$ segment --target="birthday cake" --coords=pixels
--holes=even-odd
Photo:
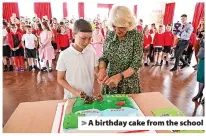
[[[78,129],[78,117],[91,116],[144,116],[132,98],[127,95],[103,95],[105,96],[91,97],[87,96],[83,96],[79,97],[74,100],[73,104],[65,104],[63,120],[62,125],[64,132],[70,130],[74,129]]]

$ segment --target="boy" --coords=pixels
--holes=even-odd
[[[159,61],[158,63],[159,59],[160,55],[161,57],[162,47],[164,43],[164,40],[162,30],[163,32],[163,26],[161,25],[160,24],[158,32],[155,34],[153,42],[154,46],[153,44],[154,48],[154,54],[155,52],[154,58],[155,66],[158,66],[159,65]]]
[[[84,92],[88,95],[96,95],[100,94],[100,86],[97,81],[95,75],[98,71],[98,63],[94,49],[90,44],[92,36],[92,27],[90,23],[83,19],[80,19],[75,22],[74,26],[73,31],[75,42],[76,43],[71,43],[70,47],[66,49],[60,53],[56,68],[57,70],[57,81],[60,85],[64,87],[64,99],[73,98],[71,97],[80,96],[80,92]]]
[[[169,63],[168,65],[168,60],[169,54],[171,50],[172,45],[173,47],[174,40],[174,36],[171,31],[171,25],[167,25],[166,30],[167,31],[163,33],[164,42],[163,49],[164,47],[163,51],[160,64],[162,67],[164,57],[166,54],[166,65],[168,68]]]
[[[28,70],[30,71],[34,68],[36,70],[38,70],[38,67],[36,65],[36,52],[37,42],[37,38],[33,33],[32,35],[32,30],[31,26],[26,26],[27,30],[26,28],[26,35],[25,33],[22,37],[22,44],[25,48],[26,57],[28,58],[29,68]],[[34,64],[32,68],[32,63]],[[24,44],[25,41],[25,46]]]
[[[8,35],[8,41],[11,51],[11,57],[15,58],[14,59],[15,64],[16,68],[16,71],[24,71],[24,51],[23,47],[21,43],[22,35],[21,33],[17,31],[17,25],[13,24],[11,24],[11,31]]]
[[[6,71],[13,71],[13,67],[11,62],[12,62],[10,57],[11,51],[10,46],[9,48],[8,38],[8,34],[7,29],[8,23],[4,21],[3,22],[3,31],[2,29],[3,37],[3,57],[4,71],[3,69],[4,73]],[[8,68],[7,63],[7,59],[11,60],[10,61],[10,65],[9,63],[10,66]]]

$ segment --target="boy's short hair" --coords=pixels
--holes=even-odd
[[[27,28],[33,28],[29,25],[24,26]]]
[[[159,25],[159,27],[164,27],[161,25]]]
[[[11,24],[10,27],[16,27],[16,24]]]
[[[64,22],[62,21],[61,20],[60,25],[64,25]]]
[[[188,15],[185,14],[181,15],[181,17],[188,17],[186,16]]]
[[[143,22],[143,19],[139,19],[139,22]]]
[[[79,32],[92,32],[92,28],[91,24],[87,21],[83,19],[79,19],[74,23],[73,32],[75,34],[77,34]]]
[[[169,26],[171,27],[171,24],[166,25]]]

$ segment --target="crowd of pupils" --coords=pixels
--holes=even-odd
[[[74,42],[72,31],[72,29],[75,19],[68,20],[64,17],[59,23],[55,17],[49,20],[47,16],[42,17],[42,20],[36,17],[34,17],[31,22],[28,18],[21,17],[20,20],[14,13],[9,21],[3,20],[3,57],[4,71],[13,71],[14,67],[16,71],[24,71],[24,64],[25,59],[27,59],[29,71],[36,70],[47,71],[52,72],[52,60],[57,57],[57,53],[62,51],[69,47],[72,42]],[[163,25],[156,26],[153,22],[149,28],[148,24],[143,27],[143,20],[140,19],[138,24],[137,29],[142,32],[144,36],[143,43],[143,54],[144,52],[143,60],[144,66],[148,66],[151,64],[155,66],[161,66],[165,63],[168,68],[169,64],[169,55],[171,60],[173,60],[175,44],[177,43],[177,39],[175,35],[172,30],[172,26],[170,25],[165,26]],[[108,32],[106,25],[106,21],[101,21],[97,18],[92,22],[90,21],[94,30],[91,45],[92,43],[97,53],[97,57],[101,57],[102,53],[104,40]],[[195,45],[196,38],[196,34],[192,33],[189,44],[183,54],[188,64],[190,64],[193,52]],[[196,64],[193,68],[197,69]]]

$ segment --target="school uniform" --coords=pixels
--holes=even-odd
[[[58,35],[57,31],[58,30],[52,29],[53,35],[52,45],[55,50],[57,49],[57,33]]]
[[[195,46],[196,38],[196,34],[194,33],[192,33],[190,37],[188,48],[187,48],[186,52],[185,56],[186,54],[185,59],[190,65],[191,61],[191,60],[193,53],[194,48],[193,47]]]
[[[164,40],[163,33],[156,33],[154,36],[153,44],[154,48],[154,52],[161,52],[162,51],[162,47],[164,44]]]
[[[143,32],[143,27],[140,25],[138,25],[137,28],[140,32]]]
[[[66,72],[65,79],[69,84],[71,86],[75,89],[85,92],[88,95],[92,95],[93,92],[94,78],[95,73],[94,68],[98,66],[98,62],[94,48],[93,49],[92,45],[88,45],[82,52],[77,51],[73,46],[74,44],[72,43],[69,48],[60,53],[56,68],[57,71],[64,71]],[[68,90],[64,88],[64,99],[66,99],[74,97],[74,95]]]
[[[22,37],[22,41],[26,42],[25,43],[25,47],[26,57],[29,58],[36,58],[36,54],[37,52],[35,46],[35,41],[37,41],[37,37],[33,34],[24,34]]]
[[[3,41],[3,57],[10,57],[11,53],[11,50],[9,46],[8,39],[8,33],[6,29],[3,29],[2,33],[3,37],[6,37],[6,39],[7,40]]]
[[[56,38],[57,45],[57,49],[63,51],[69,47],[69,36],[66,34],[57,34],[57,40]]]
[[[150,48],[150,45],[152,41],[152,39],[151,35],[144,35],[143,44],[143,51],[144,53],[148,53]],[[149,46],[148,47],[148,45],[149,45]]]
[[[171,49],[172,45],[173,47],[174,40],[174,36],[170,30],[169,32],[167,31],[163,33],[164,43],[163,48],[164,46],[163,52],[166,53],[170,53]]]
[[[11,56],[14,57],[14,61],[17,68],[19,68],[16,70],[21,71],[19,70],[23,71],[24,61],[24,50],[21,43],[22,35],[20,32],[17,32],[15,33],[12,32],[8,34],[8,39],[9,45],[11,49],[14,48],[15,48],[19,47],[20,48],[15,51],[12,50],[11,52]]]

